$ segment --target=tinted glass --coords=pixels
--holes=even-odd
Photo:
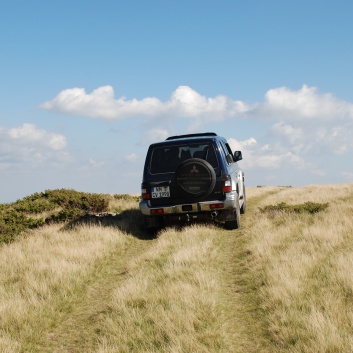
[[[180,163],[188,159],[193,158],[200,158],[205,160],[209,162],[214,168],[218,168],[218,163],[215,151],[212,144],[206,143],[201,144],[173,145],[164,146],[160,147],[155,147],[152,152],[152,156],[151,160],[150,169],[151,174],[165,173],[170,172],[175,172]]]

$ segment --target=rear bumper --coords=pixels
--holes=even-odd
[[[236,192],[231,192],[226,194],[226,199],[222,201],[218,200],[214,201],[208,201],[189,203],[175,205],[159,206],[151,206],[149,201],[145,200],[142,200],[139,205],[141,211],[143,215],[148,216],[156,216],[155,214],[151,214],[151,210],[163,210],[157,216],[180,215],[190,215],[200,213],[205,213],[220,212],[224,210],[234,210],[236,207],[236,200],[235,202],[237,196]],[[211,208],[211,205],[217,205],[217,208]],[[220,206],[223,204],[223,207]]]

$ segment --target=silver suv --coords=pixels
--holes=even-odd
[[[227,229],[236,229],[240,227],[240,214],[245,213],[246,205],[246,197],[243,171],[239,168],[237,162],[243,158],[240,150],[233,153],[226,139],[213,133],[199,133],[193,134],[169,137],[164,141],[150,145],[147,153],[143,175],[142,188],[142,199],[139,206],[144,218],[144,223],[147,230],[153,232],[167,225],[183,222],[212,220],[224,223]]]

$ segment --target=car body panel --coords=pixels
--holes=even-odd
[[[240,150],[233,154],[225,138],[212,133],[209,135],[197,134],[172,137],[162,142],[151,144],[147,152],[141,189],[143,198],[139,205],[141,211],[145,218],[147,227],[172,221],[200,219],[212,219],[223,222],[233,219],[235,214],[245,201],[245,195],[244,174],[234,158],[242,159]],[[202,172],[203,166],[211,172],[209,179],[213,179],[210,191],[198,193],[185,189],[181,183],[182,177],[180,176],[182,165],[190,166],[187,172],[190,178],[194,168],[195,173]],[[202,184],[202,173],[193,175],[196,183]],[[229,185],[225,192],[224,185]],[[206,174],[205,180],[209,180]],[[196,190],[201,187],[195,186]]]

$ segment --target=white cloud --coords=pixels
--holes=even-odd
[[[66,138],[62,135],[48,132],[44,130],[38,128],[32,124],[25,123],[21,126],[16,128],[7,129],[2,129],[2,134],[4,138],[6,135],[14,142],[23,143],[36,144],[44,146],[54,150],[60,150],[66,147]],[[1,129],[0,132],[1,135]]]
[[[135,116],[161,117],[165,118],[178,117],[187,117],[196,118],[206,116],[217,121],[226,117],[245,112],[250,109],[244,102],[232,100],[222,95],[210,98],[203,96],[194,90],[187,86],[180,86],[173,92],[168,101],[163,102],[154,97],[148,97],[140,100],[134,99],[128,100],[124,97],[114,99],[114,90],[110,85],[98,88],[88,95],[83,88],[75,88],[63,90],[52,100],[44,103],[39,107],[51,111],[55,111],[70,115],[77,115],[110,120],[117,120]]]
[[[133,153],[132,153],[128,155],[127,155],[124,157],[125,161],[130,162],[128,163],[132,163],[135,162],[138,158],[137,154]]]
[[[167,138],[170,131],[179,130],[183,124],[183,131],[188,132],[198,131],[209,123],[221,122],[226,119],[246,119],[259,120],[269,119],[275,122],[269,132],[291,146],[294,152],[314,150],[323,147],[338,154],[347,152],[353,148],[353,143],[351,138],[353,131],[353,104],[339,99],[329,93],[319,94],[316,88],[304,85],[298,90],[292,90],[286,87],[271,89],[266,92],[263,102],[251,105],[241,101],[231,99],[223,95],[208,97],[202,95],[188,86],[180,86],[173,92],[168,100],[164,102],[154,97],[147,97],[140,100],[136,99],[114,98],[114,89],[110,86],[100,87],[88,94],[83,88],[75,88],[63,90],[52,100],[42,104],[40,108],[72,115],[78,115],[109,120],[119,120],[136,116],[146,116],[148,127],[142,139],[145,144]],[[63,141],[52,138],[52,146],[60,147]]]
[[[238,150],[242,151],[246,151],[245,153],[250,150],[255,146],[257,145],[257,142],[255,138],[250,138],[246,140],[242,141],[239,141],[233,138],[229,138],[231,139],[228,139],[229,146],[230,146],[233,152]]]
[[[14,128],[8,128],[0,127],[0,164],[2,169],[7,169],[14,165],[21,166],[26,166],[26,168],[31,168],[39,164],[49,163],[52,165],[70,160],[70,155],[64,150],[67,144],[65,136],[49,132],[38,128],[35,125],[26,123],[21,126]]]
[[[279,123],[275,123],[272,127],[272,132],[277,135],[280,135],[286,138],[289,142],[293,143],[301,140],[303,136],[303,132],[301,128],[291,126],[291,125],[283,123],[284,122],[277,122]]]
[[[244,102],[232,100],[223,95],[220,95],[212,98],[208,98],[200,94],[187,86],[179,86],[173,93],[170,99],[165,105],[169,108],[168,110],[176,115],[191,117],[200,117],[205,115],[209,116],[214,115],[216,121],[222,117],[233,116],[238,113],[246,112],[250,109]]]
[[[144,144],[150,144],[164,140],[169,136],[170,136],[170,133],[168,129],[154,128],[152,129],[150,129],[144,132],[143,137],[141,143]]]
[[[308,87],[307,85],[303,85],[301,89],[294,91],[286,87],[282,87],[274,89],[270,89],[265,95],[265,103],[259,107],[260,112],[266,113],[267,116],[281,120],[305,120],[309,119],[324,120],[353,119],[353,104],[338,99],[331,94],[318,94],[316,87]]]
[[[168,100],[164,102],[155,97],[147,97],[140,100],[134,98],[129,100],[124,97],[114,98],[114,89],[110,86],[100,87],[87,94],[83,88],[74,88],[63,90],[53,99],[44,103],[39,107],[51,111],[55,111],[70,115],[77,115],[110,120],[117,120],[137,116],[172,118],[173,117],[187,117],[197,119],[205,119],[209,121],[219,121],[228,117],[263,118],[272,118],[282,121],[286,120],[293,121],[313,119],[324,120],[353,119],[353,104],[339,99],[329,93],[319,94],[316,87],[310,87],[304,84],[301,89],[295,91],[285,87],[271,89],[266,92],[264,102],[251,105],[239,100],[234,100],[223,95],[212,97],[206,97],[187,86],[180,86],[173,92]]]
[[[78,115],[114,121],[141,116],[148,117],[143,123],[141,143],[145,145],[162,140],[173,134],[180,134],[188,132],[203,131],[211,124],[223,122],[221,130],[226,130],[228,121],[233,124],[240,120],[257,122],[261,120],[263,130],[255,129],[258,135],[242,141],[232,140],[233,149],[242,150],[244,158],[243,164],[245,168],[263,170],[280,169],[286,167],[298,170],[305,169],[311,173],[322,176],[326,173],[317,166],[316,156],[343,155],[353,152],[353,104],[339,99],[329,93],[320,94],[316,87],[303,86],[296,91],[286,87],[273,88],[267,91],[262,102],[251,104],[222,95],[207,97],[187,86],[179,86],[165,102],[153,96],[139,99],[114,98],[114,89],[110,86],[100,87],[88,94],[83,88],[73,88],[62,91],[53,100],[43,103],[41,107],[50,111],[55,111],[70,115]],[[133,161],[133,155],[124,157]]]
[[[353,150],[353,141],[351,137],[353,134],[353,123],[349,122],[338,125],[334,122],[327,122],[324,124],[303,124],[298,128],[299,122],[291,124],[282,122],[278,122],[273,125],[270,132],[279,140],[282,140],[282,144],[287,146],[293,151],[304,153],[313,153],[318,154],[324,152],[328,154],[343,154]]]
[[[156,98],[145,98],[140,101],[136,99],[128,100],[124,97],[117,99],[114,98],[114,89],[110,86],[104,86],[96,89],[90,94],[87,94],[83,88],[75,88],[63,90],[53,100],[43,103],[40,107],[47,110],[56,111],[71,115],[77,115],[86,116],[92,118],[101,118],[111,120],[116,120],[132,116],[141,115],[145,115],[152,116],[160,113],[163,107],[160,101]]]
[[[313,173],[318,173],[313,164],[307,162],[299,155],[279,145],[271,146],[269,144],[261,145],[254,137],[243,141],[239,141],[231,137],[228,142],[233,151],[238,150],[242,150],[243,159],[242,164],[245,169],[255,170],[268,169],[278,169],[287,166],[299,169],[306,169]]]

